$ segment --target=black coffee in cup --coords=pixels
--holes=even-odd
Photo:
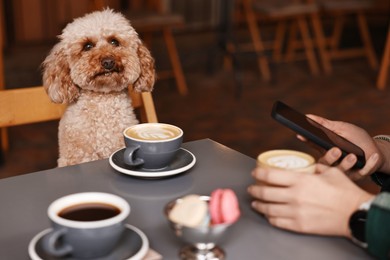
[[[62,209],[58,214],[62,218],[75,221],[98,221],[111,218],[119,214],[120,214],[121,210],[113,205],[100,203],[85,203],[81,204],[76,204],[66,208]]]
[[[43,250],[50,255],[57,257],[64,257],[68,255],[73,259],[95,259],[106,255],[112,251],[119,242],[126,229],[125,224],[130,212],[130,206],[127,201],[117,195],[99,192],[84,192],[72,194],[59,198],[50,204],[47,212],[52,225],[52,230],[45,235],[42,241]]]

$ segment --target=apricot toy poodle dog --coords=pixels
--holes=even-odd
[[[126,127],[138,123],[128,93],[128,86],[132,85],[134,90],[139,92],[152,91],[155,80],[154,60],[148,50],[142,43],[129,21],[124,16],[109,9],[93,12],[75,20],[66,26],[59,37],[60,42],[55,45],[42,64],[43,72],[43,83],[48,94],[53,102],[69,104],[60,121],[58,133],[59,145],[59,153],[58,166],[71,165],[106,158],[112,153],[124,146],[122,132]]]

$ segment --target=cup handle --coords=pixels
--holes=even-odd
[[[50,232],[44,236],[42,243],[43,249],[51,255],[57,257],[65,256],[73,251],[73,248],[69,245],[62,245],[58,246],[58,241],[66,232],[67,234],[67,230],[66,228],[62,228],[60,229],[56,229]]]
[[[136,151],[141,147],[138,145],[134,146],[127,146],[124,152],[124,162],[129,165],[132,166],[139,166],[143,164],[144,162],[144,160],[140,158],[137,158],[135,157]]]

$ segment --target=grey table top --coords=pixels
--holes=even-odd
[[[27,247],[30,241],[37,233],[49,227],[49,221],[46,214],[47,207],[54,200],[65,195],[78,192],[93,191],[107,192],[119,195],[127,200],[132,208],[127,222],[139,228],[147,235],[151,247],[163,255],[164,259],[177,259],[178,251],[183,244],[171,231],[163,214],[163,208],[166,203],[180,196],[192,193],[207,195],[216,188],[232,188],[239,198],[242,215],[221,246],[225,251],[228,259],[372,259],[369,255],[346,239],[297,234],[272,227],[265,219],[250,208],[250,199],[245,188],[253,182],[250,173],[255,166],[255,160],[209,139],[184,143],[183,147],[193,153],[197,160],[195,166],[185,173],[162,179],[140,179],[117,172],[109,164],[107,159],[68,167],[52,169],[0,180],[0,260],[29,259]]]

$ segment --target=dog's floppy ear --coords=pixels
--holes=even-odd
[[[64,44],[60,42],[55,45],[51,51],[42,64],[43,72],[43,84],[47,93],[53,102],[58,103],[64,103],[68,104],[71,103],[78,98],[79,94],[79,89],[73,82],[70,76],[70,69],[65,52]]]
[[[141,42],[138,47],[137,53],[139,58],[140,63],[141,71],[139,78],[135,81],[133,85],[135,90],[139,91],[140,92],[149,92],[153,90],[153,88],[155,81],[156,76],[155,73],[154,60],[149,51]]]

